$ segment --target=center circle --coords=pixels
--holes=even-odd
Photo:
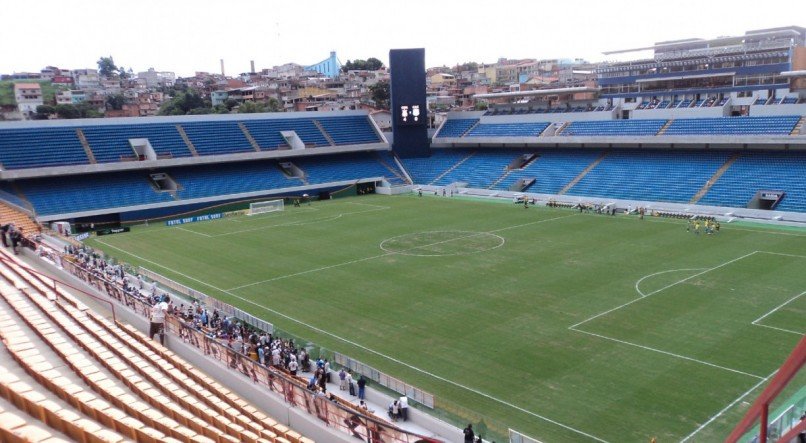
[[[406,234],[389,238],[381,242],[379,246],[383,251],[403,255],[426,257],[443,256],[468,255],[495,249],[502,246],[506,241],[503,237],[491,233],[483,232],[452,230],[442,230],[438,231],[429,231]]]

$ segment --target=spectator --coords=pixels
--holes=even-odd
[[[166,295],[162,300],[158,302],[151,308],[150,318],[149,338],[153,339],[154,334],[159,334],[160,338],[160,343],[164,346],[164,326],[165,316],[169,309],[168,298]]]
[[[467,443],[474,443],[475,437],[475,436],[474,432],[472,428],[472,424],[468,424],[466,428],[463,430],[464,438],[464,442]]]
[[[363,375],[361,375],[357,383],[358,387],[358,396],[360,400],[364,400],[365,398],[365,388],[367,384],[367,381]]]
[[[343,391],[347,389],[347,385],[346,378],[347,374],[343,367],[339,372],[340,388]]]
[[[402,396],[399,398],[400,410],[400,415],[404,422],[408,420],[408,400],[406,396]]]

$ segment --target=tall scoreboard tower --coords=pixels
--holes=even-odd
[[[393,138],[392,149],[400,158],[430,157],[430,146],[427,132],[428,128],[426,93],[426,75],[424,53],[423,47],[413,49],[392,49],[389,54],[391,78],[391,105]]]

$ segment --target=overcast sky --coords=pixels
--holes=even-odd
[[[377,57],[387,64],[389,48],[425,47],[427,67],[458,64],[469,61],[493,63],[499,58],[584,58],[590,61],[604,61],[603,51],[647,46],[657,41],[742,34],[747,30],[793,25],[806,26],[806,0],[778,0],[770,4],[754,0],[578,0],[574,1],[502,0],[492,1],[452,0],[355,1],[189,0],[141,0],[124,2],[111,0],[15,0],[2,3],[3,24],[0,28],[0,73],[35,71],[49,65],[67,68],[95,68],[98,57],[111,55],[118,66],[131,67],[136,72],[150,68],[189,76],[196,71],[219,72],[219,59],[224,59],[228,76],[248,71],[251,59],[259,69],[290,62],[306,65],[322,61],[334,49],[341,61]]]

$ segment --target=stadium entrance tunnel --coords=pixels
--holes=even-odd
[[[505,244],[505,239],[499,235],[483,232],[452,230],[429,231],[406,234],[389,238],[380,243],[380,248],[389,253],[404,255],[424,257],[467,255],[497,249]]]

